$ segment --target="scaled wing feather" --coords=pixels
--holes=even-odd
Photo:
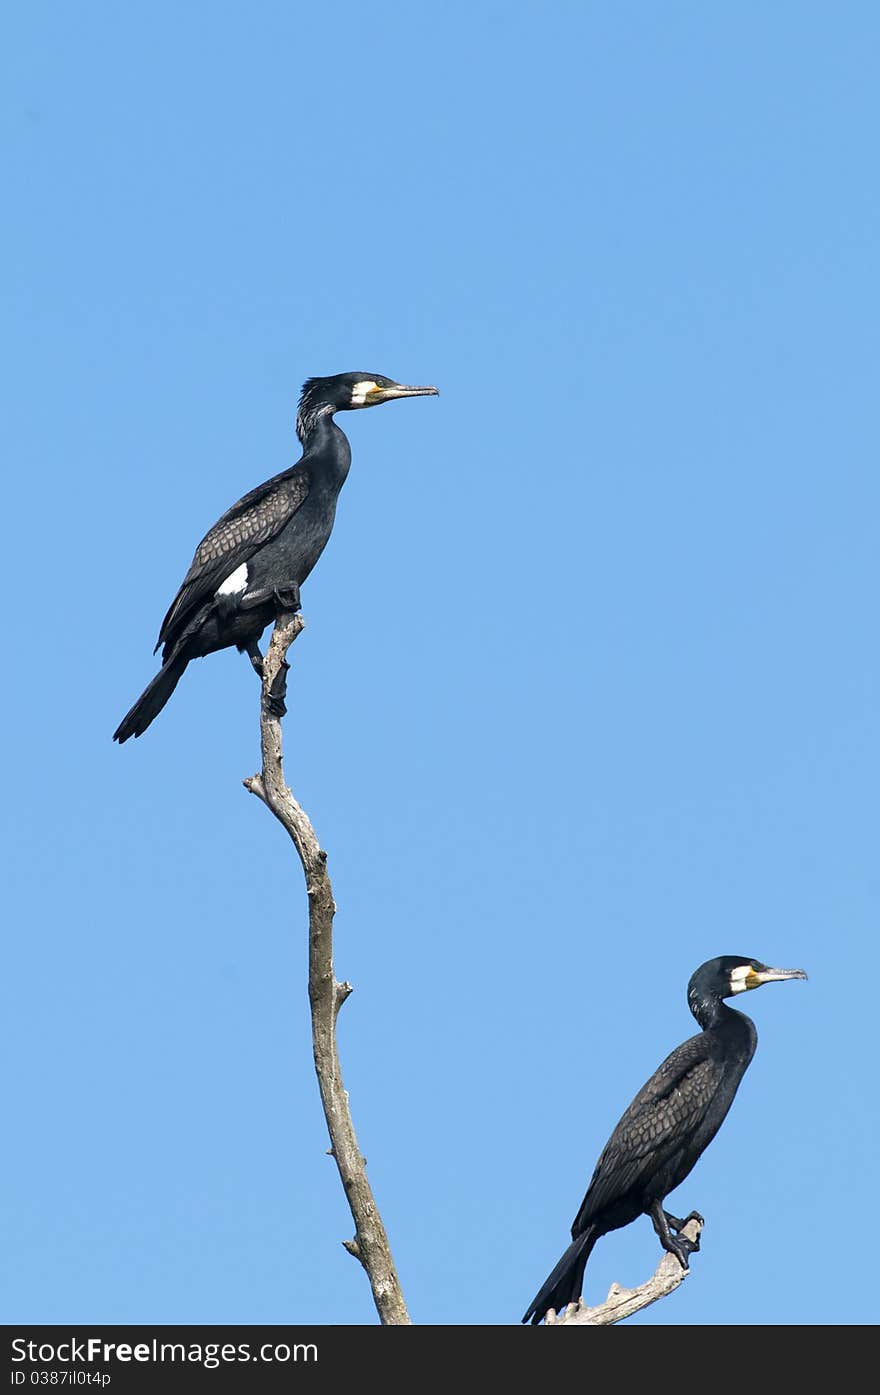
[[[574,1223],[573,1232],[577,1233],[598,1213],[654,1176],[698,1126],[717,1083],[718,1065],[705,1052],[704,1038],[697,1036],[682,1044],[663,1063],[634,1099],[622,1117],[598,1161],[586,1195]]]
[[[178,631],[190,613],[213,593],[236,568],[253,556],[258,549],[282,530],[307,498],[311,481],[308,469],[300,465],[293,470],[274,477],[247,494],[221,516],[198,545],[190,568],[162,624],[156,649],[171,639],[174,631]]]

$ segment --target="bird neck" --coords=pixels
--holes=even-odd
[[[334,420],[334,407],[328,404],[319,404],[305,412],[301,409],[297,419],[297,434],[303,446],[303,459],[308,458],[314,462],[319,461],[341,484],[347,475],[351,461],[351,451],[347,437]]]
[[[300,404],[297,414],[296,423],[296,430],[298,438],[305,448],[308,439],[323,427],[331,427],[335,424],[333,418],[336,408],[333,404],[323,401],[310,401],[305,396]]]
[[[734,1027],[744,1021],[750,1021],[745,1015],[730,1007],[717,995],[698,996],[694,994],[689,997],[690,1010],[702,1029],[706,1030],[724,1027]]]

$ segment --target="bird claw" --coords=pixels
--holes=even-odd
[[[683,1270],[687,1272],[689,1269],[689,1259],[690,1255],[699,1251],[700,1247],[699,1239],[692,1241],[686,1237],[679,1236],[673,1243],[671,1251],[678,1260]]]
[[[692,1211],[684,1218],[679,1218],[666,1211],[664,1213],[667,1223],[671,1229],[677,1232],[682,1231],[689,1222],[696,1221],[702,1229],[705,1225],[705,1221],[702,1215],[696,1211]]]

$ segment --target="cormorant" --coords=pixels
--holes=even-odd
[[[598,1238],[630,1223],[643,1213],[650,1216],[661,1244],[687,1270],[689,1255],[700,1246],[679,1233],[696,1212],[681,1220],[663,1209],[663,1200],[689,1173],[724,1121],[757,1044],[756,1027],[746,1015],[725,1005],[722,1000],[772,981],[807,978],[802,970],[774,969],[746,957],[724,956],[706,962],[691,976],[687,993],[689,1008],[703,1030],[676,1048],[643,1086],[621,1118],[599,1158],[588,1189],[571,1229],[573,1240],[533,1300],[521,1321],[539,1323],[551,1307],[559,1312],[581,1296],[585,1265]]]
[[[248,654],[257,673],[262,675],[262,658],[257,641],[280,611],[300,609],[299,589],[312,570],[331,535],[338,494],[348,474],[352,455],[348,439],[333,419],[336,412],[373,406],[398,398],[437,394],[434,386],[405,386],[376,373],[351,372],[329,377],[314,377],[304,383],[295,426],[304,452],[297,463],[246,494],[217,521],[197,547],[192,564],[162,624],[156,649],[163,645],[162,668],[117,728],[113,738],[121,743],[144,732],[169,699],[190,660],[233,645]],[[283,690],[278,692],[278,707],[283,712]]]

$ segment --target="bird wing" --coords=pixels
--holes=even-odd
[[[268,541],[279,533],[302,505],[309,493],[312,478],[307,467],[301,464],[270,479],[245,495],[223,514],[198,545],[190,568],[162,624],[156,649],[168,640],[186,616],[217,589],[228,576]]]
[[[647,1184],[655,1174],[690,1137],[704,1115],[718,1079],[719,1065],[710,1055],[702,1032],[675,1049],[638,1093],[621,1118],[599,1158],[586,1195],[574,1223],[573,1233],[578,1233],[600,1212],[626,1194]]]

